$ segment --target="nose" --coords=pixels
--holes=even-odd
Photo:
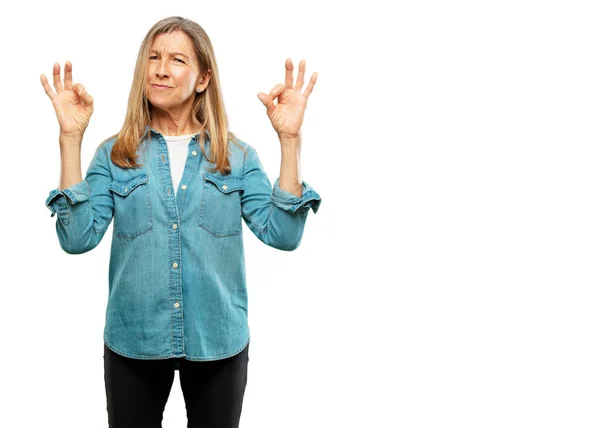
[[[168,61],[167,59],[161,59],[158,63],[156,67],[156,71],[155,71],[157,76],[162,78],[163,77],[167,77],[169,76]]]

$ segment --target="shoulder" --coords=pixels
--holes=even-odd
[[[117,136],[119,134],[116,134],[110,137],[109,137],[100,143],[96,150],[98,151],[103,150],[105,151],[109,158],[112,150],[112,148],[116,142]]]
[[[229,159],[231,164],[232,170],[236,170],[241,173],[244,169],[244,165],[248,157],[256,153],[255,149],[248,143],[238,138],[230,138],[228,142]]]
[[[231,155],[240,157],[244,157],[254,150],[252,146],[246,142],[238,138],[230,138],[228,144]]]

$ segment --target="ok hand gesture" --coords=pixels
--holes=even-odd
[[[299,135],[308,98],[317,80],[317,72],[313,73],[305,90],[301,92],[304,83],[305,61],[301,60],[296,84],[294,85],[292,60],[288,58],[285,64],[286,71],[285,76],[285,86],[280,84],[276,85],[268,95],[261,92],[257,95],[267,109],[267,114],[275,130],[280,138],[293,138]],[[275,97],[278,99],[278,103],[274,104]]]
[[[93,112],[93,97],[87,93],[83,85],[78,83],[73,86],[72,79],[72,65],[68,60],[65,64],[64,87],[60,77],[60,65],[55,62],[53,70],[53,81],[56,92],[52,90],[44,74],[39,77],[46,93],[51,100],[56,113],[62,135],[77,136],[82,136],[88,126],[90,118]]]

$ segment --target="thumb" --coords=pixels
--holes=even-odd
[[[257,95],[260,100],[267,109],[268,110],[275,108],[275,106],[273,102],[273,99],[268,95],[264,93],[261,92],[257,94]]]

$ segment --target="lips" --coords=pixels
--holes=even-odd
[[[170,88],[169,86],[154,84],[153,84],[150,86],[157,88]]]

